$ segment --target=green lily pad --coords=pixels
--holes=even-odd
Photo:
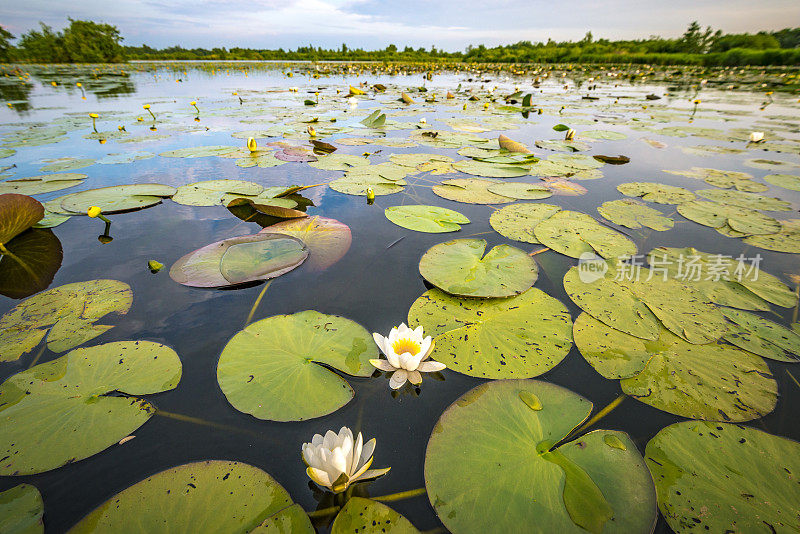
[[[599,255],[605,258],[617,258],[635,255],[637,251],[636,245],[621,233],[602,225],[590,216],[580,212],[566,210],[562,210],[541,222],[534,229],[534,233],[539,242],[556,251],[571,257],[577,258],[586,253]]]
[[[416,171],[390,162],[380,163],[381,164],[356,166],[349,168],[344,175],[344,179],[357,180],[376,180],[400,182],[410,174],[415,174]]]
[[[116,494],[85,517],[70,530],[70,534],[129,531],[174,533],[189,532],[221,532],[243,534],[250,533],[266,520],[290,508],[292,501],[285,489],[268,474],[260,469],[240,462],[217,460],[209,460],[185,464],[157,473]]]
[[[749,159],[744,161],[745,165],[750,167],[769,170],[772,171],[783,171],[794,170],[800,168],[800,164],[786,161],[765,159],[756,158],[758,159]]]
[[[746,151],[744,150],[730,147],[726,147],[715,145],[696,145],[692,146],[680,147],[683,152],[688,154],[700,156],[710,156],[721,155],[740,154]]]
[[[743,240],[746,244],[773,251],[791,253],[800,253],[800,219],[790,219],[788,220],[781,220],[781,231],[774,234],[766,235],[756,235],[747,237]]]
[[[134,396],[161,392],[176,388],[181,376],[181,363],[176,353],[169,347],[149,341],[122,341],[73,350],[64,356],[13,375],[0,386],[0,453],[4,459],[0,463],[0,474],[4,476],[24,475],[45,472],[94,455],[111,446],[144,424],[156,411],[149,402]],[[109,396],[110,392],[119,392],[129,396]]]
[[[4,148],[0,147],[0,159],[2,159],[8,157],[15,154],[16,152],[17,151],[11,148]]]
[[[561,210],[558,205],[525,203],[508,206],[495,210],[490,217],[490,225],[499,233],[508,239],[535,244],[540,244],[534,233],[534,229],[538,224]]]
[[[373,193],[377,196],[393,194],[403,191],[406,184],[405,180],[389,180],[371,175],[363,176],[346,176],[328,183],[329,187],[333,190],[341,193],[353,195],[366,196],[368,189],[372,189]]]
[[[503,196],[521,200],[535,200],[547,198],[553,195],[552,191],[542,184],[532,184],[516,182],[501,182],[487,187],[490,192]]]
[[[257,527],[249,532],[249,534],[317,534],[307,514],[299,504],[293,504],[269,517]]]
[[[346,171],[354,167],[366,166],[370,164],[369,160],[362,156],[343,154],[331,154],[320,158],[318,161],[309,163],[308,165],[318,169],[332,171]]]
[[[310,251],[309,256],[305,263],[305,268],[315,271],[320,271],[328,268],[340,260],[350,248],[352,240],[351,230],[346,224],[334,219],[318,216],[295,220],[283,221],[263,229],[260,233],[276,233],[294,237],[302,241]]]
[[[33,228],[52,228],[57,226],[65,222],[71,218],[71,216],[63,214],[49,212],[45,207],[44,217],[39,221],[33,225]]]
[[[666,170],[667,173],[684,176],[704,181],[713,186],[726,189],[735,187],[738,191],[753,192],[762,192],[768,189],[766,185],[753,181],[753,176],[748,173],[733,171],[728,171],[710,168],[693,167],[688,170]]]
[[[60,240],[50,230],[38,229],[31,229],[18,236],[5,246],[10,254],[0,256],[0,294],[15,299],[25,298],[44,290],[51,284],[62,263],[63,251]]]
[[[170,269],[170,277],[178,283],[192,287],[225,287],[253,281],[274,278],[294,269],[305,261],[309,254],[308,249],[300,239],[282,234],[256,234],[222,240],[205,246],[180,258]]]
[[[500,180],[457,178],[442,181],[440,184],[433,186],[432,190],[434,194],[446,199],[464,203],[479,204],[496,204],[514,202],[513,198],[508,197],[490,192],[489,188],[501,182]]]
[[[8,193],[4,194],[0,194],[0,244],[4,245],[42,219],[44,215],[44,208],[41,203],[28,196],[14,193]]]
[[[434,336],[434,350],[432,358],[446,364],[451,370],[481,378],[522,378],[539,376],[553,368],[565,358],[572,345],[572,323],[568,310],[561,302],[538,289],[532,288],[517,296],[499,299],[457,298],[438,289],[428,290],[413,303],[408,315],[409,326],[422,326],[426,334]]]
[[[98,160],[97,163],[106,165],[121,164],[128,164],[137,161],[150,159],[156,156],[155,154],[147,152],[129,152],[125,153],[110,154]]]
[[[609,379],[620,379],[623,392],[650,406],[682,417],[727,421],[747,421],[762,417],[773,410],[777,401],[777,385],[763,359],[728,345],[716,344],[690,344],[662,327],[656,340],[640,339],[612,328],[585,313],[576,319],[574,333],[576,346],[584,357],[600,374]]]
[[[726,204],[719,202],[696,200],[677,205],[677,211],[686,218],[697,223],[714,228],[721,228],[726,227],[746,235],[754,235],[773,234],[780,231],[781,225],[778,220],[752,209]]]
[[[48,164],[38,169],[42,172],[56,172],[60,173],[73,170],[84,168],[94,164],[96,160],[89,158],[84,158],[65,157],[51,160],[44,160]]]
[[[569,141],[561,139],[552,139],[550,140],[538,140],[534,142],[536,146],[542,149],[560,152],[578,152],[588,150],[591,148],[588,144],[575,140]]]
[[[776,186],[796,191],[800,191],[800,176],[796,175],[782,174],[772,174],[764,177],[764,180],[769,183]]]
[[[237,167],[248,168],[257,166],[261,168],[270,168],[288,163],[279,159],[272,152],[262,153],[260,152],[256,155],[249,154],[243,157],[236,159],[235,164]]]
[[[377,532],[389,534],[417,534],[421,532],[413,526],[410,521],[384,504],[373,500],[359,497],[352,497],[338,514],[331,528],[331,534],[344,534]]]
[[[435,245],[426,251],[419,263],[420,274],[432,284],[448,293],[459,296],[488,298],[493,297],[507,297],[524,292],[534,284],[538,276],[538,268],[533,258],[523,251],[508,245],[497,245],[486,254],[487,241],[479,239],[457,239]]]
[[[754,210],[777,211],[791,211],[791,203],[772,197],[768,197],[752,193],[733,190],[703,189],[694,192],[699,196],[709,200],[730,205]]]
[[[657,247],[648,253],[648,259],[652,272],[666,274],[698,289],[715,304],[743,309],[768,310],[770,303],[786,308],[795,306],[798,301],[798,296],[775,276],[765,272],[742,256],[742,259],[723,255],[706,253],[690,247],[684,248]]]
[[[452,167],[458,171],[468,174],[477,176],[497,178],[505,178],[525,176],[529,174],[530,170],[528,166],[491,163],[473,160],[463,160],[452,163]]]
[[[222,179],[197,182],[178,187],[172,198],[174,202],[185,205],[198,206],[212,206],[221,204],[223,199],[226,195],[243,196],[257,196],[263,191],[264,187],[254,182],[238,180]]]
[[[176,193],[176,188],[160,184],[148,183],[113,186],[73,193],[60,198],[60,205],[63,211],[69,214],[81,214],[86,215],[88,209],[93,206],[100,207],[104,213],[113,213],[145,208],[158,204],[165,198],[170,197]]]
[[[638,229],[644,226],[657,231],[665,231],[671,229],[674,225],[674,220],[663,215],[659,211],[644,205],[632,199],[623,199],[604,202],[597,210],[603,217],[615,224],[634,229]]]
[[[60,190],[72,187],[81,184],[88,175],[76,173],[61,173],[23,178],[19,178],[11,179],[0,182],[0,193],[14,193],[30,195],[46,193]]]
[[[164,152],[159,155],[163,157],[178,158],[194,158],[201,157],[218,156],[239,150],[239,147],[229,146],[204,146],[190,147]]]
[[[439,154],[427,153],[406,153],[404,154],[392,154],[389,159],[393,163],[406,167],[410,167],[416,169],[421,165],[433,162],[444,163],[448,164],[454,162],[453,158]]]
[[[685,421],[663,428],[646,446],[646,461],[655,481],[659,507],[668,524],[676,533],[697,532],[789,532],[796,530],[800,489],[797,484],[796,473],[800,472],[800,443],[740,425],[694,421]]]
[[[666,204],[678,204],[690,201],[695,199],[695,194],[684,188],[660,183],[644,182],[630,182],[617,185],[617,190],[625,196],[640,197],[645,201]]]
[[[636,446],[627,434],[616,431],[596,430],[550,450],[590,415],[593,404],[584,398],[557,385],[533,380],[504,380],[481,384],[461,397],[443,413],[433,431],[426,451],[425,478],[429,501],[448,530],[456,534],[523,531],[534,533],[570,532],[605,532],[650,533],[656,520],[656,499],[651,477]]]
[[[585,131],[581,131],[579,135],[580,138],[586,138],[596,140],[620,140],[627,139],[627,135],[620,132],[604,130],[587,130]]]
[[[384,212],[387,219],[401,227],[416,231],[431,233],[441,233],[457,231],[461,229],[461,224],[468,224],[470,220],[457,211],[434,206],[420,205],[405,205],[403,206],[394,206],[386,208]]]
[[[47,336],[48,349],[54,352],[64,352],[98,336],[114,326],[92,324],[111,313],[125,315],[132,304],[132,292],[128,285],[120,281],[100,279],[63,285],[38,294],[20,303],[0,318],[0,361],[14,361],[37,346]]]
[[[368,361],[378,357],[377,347],[368,331],[350,319],[309,310],[289,315],[278,315],[252,323],[233,337],[223,349],[217,368],[217,379],[224,394],[233,407],[256,418],[279,421],[298,421],[324,416],[349,403],[355,392],[345,379],[329,369],[334,369],[353,376],[366,377],[371,375],[375,369]]]
[[[41,495],[36,487],[28,484],[21,484],[0,493],[0,532],[8,534],[40,534],[44,532],[42,517],[44,512],[44,507]]]
[[[722,309],[722,313],[731,321],[736,324],[736,327],[730,327],[724,338],[728,342],[750,352],[766,358],[779,361],[796,362],[800,359],[800,335],[781,325],[750,313],[733,309]]]

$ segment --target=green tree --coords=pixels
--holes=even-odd
[[[9,41],[15,38],[12,34],[1,26],[0,27],[0,62],[7,62],[11,60],[13,55],[14,47]]]
[[[715,39],[719,38],[723,33],[718,29],[715,33],[709,25],[703,30],[697,21],[692,21],[681,39],[682,51],[689,53],[706,53],[709,49]]]
[[[35,62],[45,62],[62,63],[69,62],[69,58],[66,54],[63,44],[63,35],[59,32],[54,32],[50,26],[40,22],[40,27],[41,31],[32,30],[27,33],[22,35],[19,44],[23,57],[27,60]]]
[[[120,43],[122,39],[117,27],[107,24],[99,24],[91,21],[75,20],[69,18],[70,24],[63,34],[63,43],[70,62],[89,63],[119,62],[123,60],[123,49]]]

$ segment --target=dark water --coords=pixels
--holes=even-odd
[[[356,391],[356,398],[335,413],[311,421],[280,423],[258,420],[234,409],[223,396],[216,379],[216,363],[226,342],[242,328],[262,285],[226,291],[188,288],[171,281],[167,268],[184,254],[217,240],[258,232],[260,226],[234,218],[225,207],[188,207],[168,201],[149,209],[111,216],[113,241],[105,246],[96,240],[103,224],[87,217],[75,217],[53,230],[63,246],[64,258],[51,286],[99,278],[115,278],[133,288],[134,304],[126,316],[108,321],[116,326],[89,344],[143,338],[167,344],[180,354],[184,374],[176,390],[146,397],[162,411],[182,417],[156,416],[135,432],[136,439],[76,463],[40,475],[0,478],[0,491],[25,481],[36,486],[44,497],[46,531],[61,532],[116,493],[158,471],[199,459],[240,460],[269,472],[306,511],[317,508],[300,456],[300,446],[315,434],[346,425],[378,439],[374,467],[392,466],[391,473],[368,486],[372,496],[424,487],[423,466],[427,440],[438,417],[456,398],[483,381],[446,370],[443,382],[426,378],[420,391],[392,397],[385,378],[347,378]],[[335,218],[350,226],[354,242],[345,257],[324,272],[310,272],[301,267],[273,281],[253,319],[310,309],[349,317],[373,332],[385,333],[405,319],[410,306],[427,288],[417,269],[419,258],[432,244],[477,233],[492,245],[509,242],[487,224],[493,207],[452,202],[433,195],[429,183],[458,175],[432,176],[410,177],[405,193],[379,197],[374,205],[320,186],[304,193],[315,202],[307,213]],[[119,88],[81,99],[79,91],[51,87],[47,77],[36,78],[24,106],[0,111],[0,134],[15,130],[18,122],[48,122],[67,113],[122,113],[118,121],[134,135],[147,132],[132,121],[146,101],[155,109],[181,110],[170,122],[194,124],[187,102],[196,99],[201,109],[238,108],[234,90],[248,101],[257,93],[269,106],[308,111],[281,93],[262,93],[266,89],[295,86],[312,92],[322,85],[325,96],[364,79],[404,87],[422,85],[422,76],[361,75],[287,79],[277,70],[231,71],[213,75],[206,69],[177,72],[149,67],[129,74]],[[665,137],[614,125],[594,126],[629,133],[628,140],[595,142],[589,154],[628,155],[629,165],[603,167],[604,179],[579,182],[589,190],[583,197],[553,196],[545,202],[595,215],[598,204],[621,197],[614,186],[627,181],[657,181],[697,189],[711,187],[699,181],[660,172],[697,166],[749,172],[758,178],[771,172],[741,166],[745,155],[702,157],[684,154],[679,145],[729,144],[706,139]],[[342,175],[292,163],[269,169],[236,167],[232,158],[169,159],[158,157],[123,165],[97,165],[73,171],[90,175],[83,186],[36,197],[42,201],[79,190],[124,183],[155,182],[176,186],[200,180],[223,178],[255,181],[263,185],[316,184]],[[67,156],[101,157],[109,153],[138,150],[156,153],[194,145],[244,145],[230,132],[260,127],[256,124],[242,124],[223,113],[200,120],[211,131],[176,135],[153,143],[120,145],[83,139],[86,128],[70,132],[68,141],[23,149],[0,164],[17,164],[16,176],[35,176],[43,159]],[[709,253],[762,255],[761,269],[782,278],[800,272],[797,256],[756,249],[675,215],[676,227],[668,232],[626,230],[643,254],[657,246],[691,246]],[[432,204],[458,210],[473,221],[456,234],[422,234],[395,226],[383,216],[384,207],[410,203]],[[559,384],[586,397],[600,409],[621,394],[618,381],[603,380],[573,347],[567,358],[539,379]],[[629,398],[595,427],[627,431],[641,450],[660,429],[681,419]],[[774,412],[748,425],[800,441],[795,407],[800,403],[800,389],[786,374],[791,365],[768,360],[781,394]],[[535,286],[566,303],[574,320],[580,312],[564,293],[560,277],[577,261],[550,251],[536,256],[541,274]],[[556,138],[552,125],[570,120],[566,117],[533,115],[507,134],[531,147],[536,139]],[[422,531],[442,526],[425,496],[390,504]],[[580,105],[581,118],[592,120],[611,100],[580,104],[578,92],[564,93],[558,82],[542,86],[549,104]],[[757,110],[760,96],[706,90],[702,97],[722,109]],[[440,92],[466,82],[468,74],[437,75],[427,86]],[[13,362],[0,364],[0,380],[29,367],[38,349]],[[663,93],[663,87],[605,86],[605,95]],[[437,152],[455,157],[455,151],[423,147],[386,149],[371,162],[387,160],[390,153]],[[657,103],[691,114],[691,90]],[[531,78],[505,81],[496,74],[485,74],[503,95]],[[458,116],[461,108],[443,108],[398,120]],[[800,203],[800,193],[773,187],[765,194]],[[693,126],[728,128],[718,117],[694,120]],[[381,148],[372,146],[341,146],[338,153],[359,154]],[[638,140],[641,136],[664,141],[670,146],[659,151]],[[153,258],[168,267],[154,276],[145,266]],[[775,104],[765,114],[797,114],[795,109]],[[18,301],[0,296],[0,314],[10,310]],[[775,308],[782,323],[790,323],[794,311]],[[765,115],[757,113],[735,124],[742,128]],[[796,217],[796,210],[771,214],[779,218]],[[798,162],[797,155],[778,154],[776,159]],[[39,363],[61,356],[45,350]],[[656,532],[671,531],[660,517]],[[674,206],[652,205],[669,215]],[[512,242],[527,251],[540,247]],[[115,129],[114,118],[101,129]],[[796,129],[784,134],[799,140]],[[745,157],[765,155],[755,151]]]

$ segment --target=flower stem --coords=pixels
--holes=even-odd
[[[786,372],[789,376],[794,382],[799,388],[800,386],[800,382],[788,371],[790,370],[786,370]]]
[[[39,283],[40,279],[38,275],[33,271],[31,267],[20,258],[11,252],[6,248],[4,244],[0,243],[0,255],[4,255],[9,257],[18,263],[32,278],[35,282]]]
[[[607,415],[617,407],[627,398],[626,394],[622,393],[615,399],[594,416],[585,423],[575,430],[576,434],[593,425]]]
[[[263,297],[267,290],[270,286],[273,280],[269,280],[265,285],[255,301],[246,319],[245,323],[245,327],[249,325]]]
[[[337,512],[342,508],[339,506],[333,506],[331,507],[322,509],[310,512],[307,512],[307,515],[312,518],[319,517],[324,517],[333,514]]]
[[[389,502],[411,498],[421,495],[427,494],[426,487],[415,489],[371,498],[374,500],[384,502]]]

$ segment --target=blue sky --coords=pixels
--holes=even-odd
[[[0,24],[18,36],[37,25],[40,20],[60,29],[68,17],[107,22],[117,26],[125,38],[125,44],[162,47],[177,44],[187,47],[239,46],[261,48],[293,48],[308,44],[330,48],[346,43],[351,47],[382,48],[389,44],[444,48],[448,50],[460,50],[471,44],[495,45],[526,40],[578,40],[590,29],[596,37],[616,39],[643,38],[653,35],[678,37],[692,20],[730,32],[771,30],[800,25],[800,3],[796,0],[569,0],[565,1],[517,0],[117,0],[30,0],[13,2],[8,0],[0,10]]]

